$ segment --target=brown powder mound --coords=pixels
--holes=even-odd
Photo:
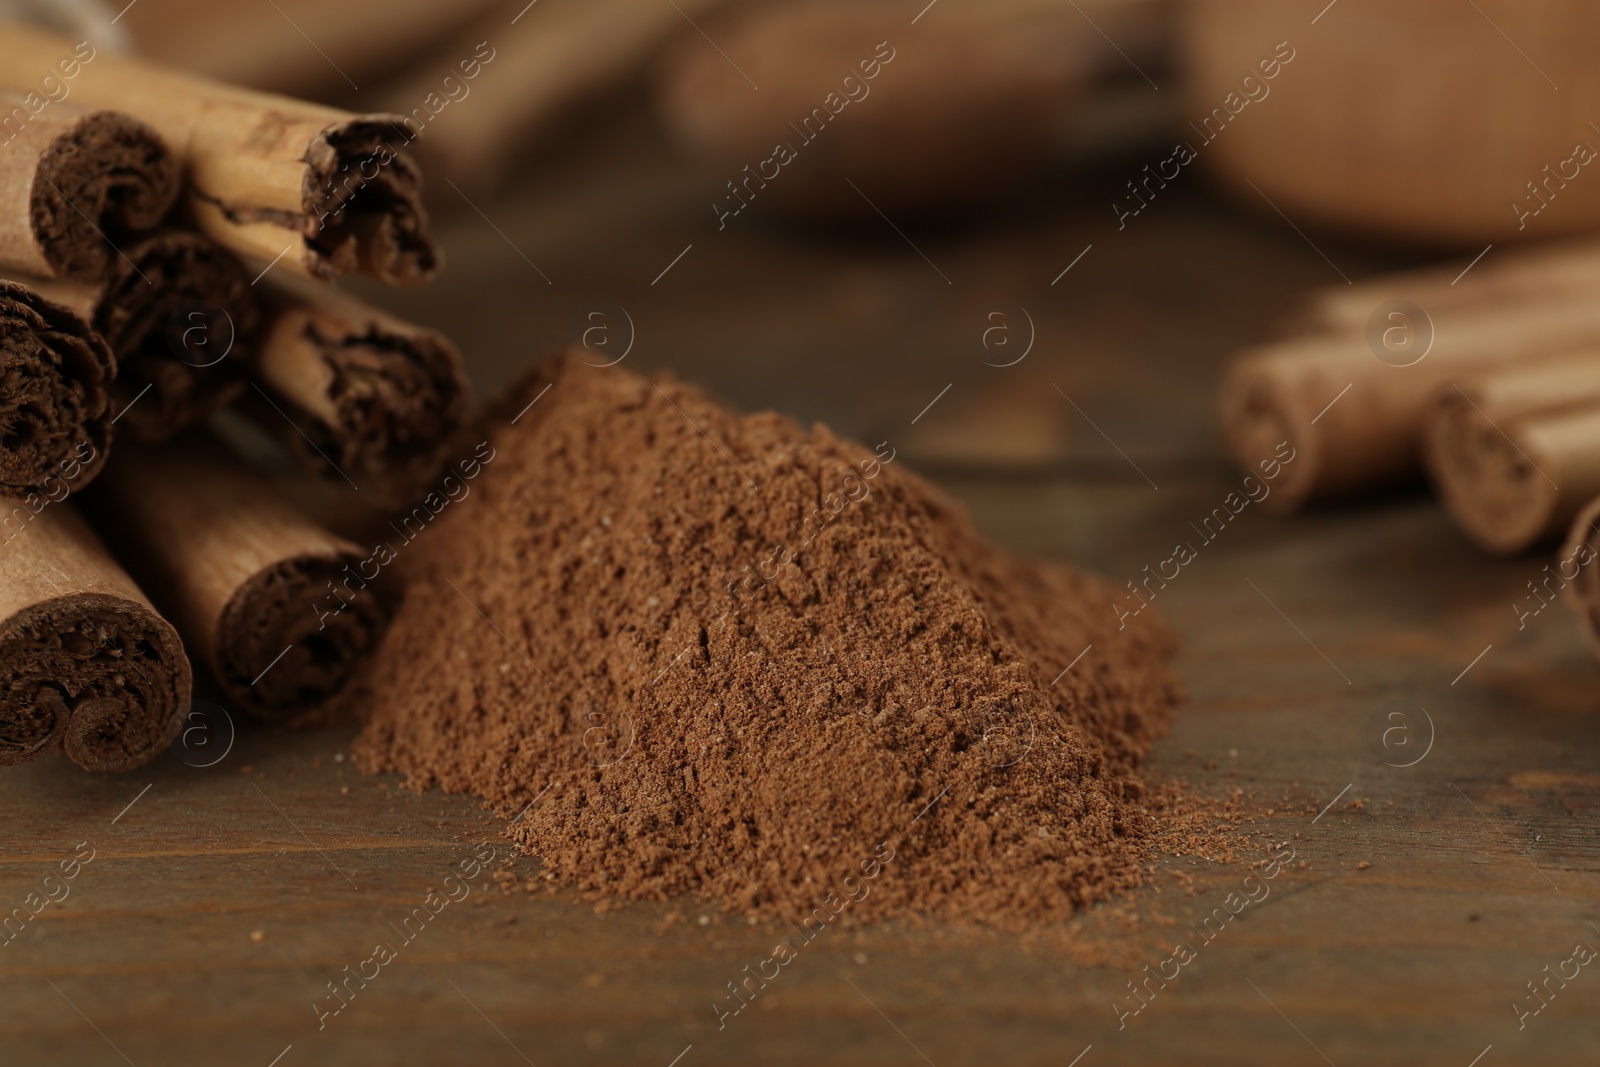
[[[411,543],[392,542],[411,584],[360,700],[367,723],[355,752],[365,770],[401,772],[410,786],[474,792],[513,820],[512,835],[544,861],[549,878],[612,898],[657,900],[694,893],[758,915],[867,917],[913,913],[1010,925],[1055,918],[1139,882],[1153,827],[1136,764],[1166,724],[1178,690],[1162,664],[1173,642],[1159,623],[1118,632],[1110,587],[1064,566],[1019,562],[978,537],[958,506],[896,462],[891,442],[874,451],[768,413],[740,417],[667,377],[654,382],[567,356],[550,361],[504,401],[476,481]]]

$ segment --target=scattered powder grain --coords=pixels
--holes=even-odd
[[[1144,879],[1154,827],[1137,764],[1168,721],[1178,688],[1162,664],[1173,643],[1161,623],[1145,618],[1119,633],[1107,585],[1064,566],[1020,562],[978,537],[958,505],[905,469],[889,441],[870,449],[770,413],[738,416],[681,382],[589,367],[573,354],[552,358],[511,392],[483,431],[494,451],[466,495],[397,552],[410,590],[358,699],[366,724],[354,751],[363,770],[399,772],[410,786],[475,793],[513,822],[510,832],[541,860],[552,883],[578,886],[605,900],[700,896],[752,914],[787,918],[916,914],[1010,926],[1057,919]]]

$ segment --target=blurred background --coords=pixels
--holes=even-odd
[[[544,348],[585,341],[638,369],[670,367],[745,407],[772,406],[864,438],[900,430],[946,385],[953,386],[907,441],[922,463],[1033,469],[1081,463],[1126,470],[1107,437],[1149,473],[1218,456],[1206,395],[1221,354],[1267,335],[1301,291],[1507,242],[1583,231],[1600,216],[1600,183],[1575,185],[1523,229],[1509,202],[1576,137],[1592,136],[1581,107],[1596,73],[1581,32],[1596,16],[1578,2],[1539,4],[1536,16],[1509,3],[1225,0],[1004,0],[991,4],[720,0],[402,0],[140,0],[132,5],[12,1],[9,6],[177,66],[254,87],[412,118],[447,265],[437,285],[399,295],[373,286],[363,295],[450,334],[464,350],[480,397],[489,395]],[[1497,28],[1517,22],[1515,45]]]
[[[1600,143],[1600,7],[1571,0],[510,0],[0,0],[2,10],[223,80],[411,120],[444,265],[437,282],[402,292],[354,278],[338,283],[457,342],[482,401],[555,346],[584,345],[590,362],[678,374],[743,409],[772,408],[873,444],[883,439],[967,505],[980,528],[1013,550],[1070,559],[1122,583],[1161,559],[1240,482],[1218,430],[1214,390],[1226,357],[1302,329],[1317,298],[1396,271],[1434,271],[1436,291],[1521,252],[1581,240],[1600,223],[1600,179],[1586,167]],[[717,1038],[703,1002],[769,935],[715,923],[671,929],[646,907],[603,921],[568,900],[495,902],[522,925],[449,932],[437,951],[536,1062],[662,1062],[767,1062],[1094,1063],[1425,1062],[1568,1063],[1600,1044],[1592,991],[1574,990],[1527,1029],[1505,1007],[1588,931],[1600,882],[1595,663],[1569,619],[1517,614],[1547,557],[1483,558],[1421,494],[1406,490],[1278,519],[1253,508],[1159,602],[1183,641],[1177,664],[1190,696],[1151,765],[1241,809],[1307,858],[1270,914],[1240,927],[1137,1033],[1119,1034],[1106,1004],[1161,951],[1195,893],[1209,906],[1238,882],[1238,867],[1163,856],[1152,886],[1084,921],[1085,963],[924,929],[869,932],[820,950],[814,976],[771,998],[736,1038]],[[419,967],[385,991],[384,1026],[327,1039],[327,1062],[446,1062],[440,1049],[509,1061],[510,1051]],[[182,1048],[267,1060],[305,1013],[254,972],[257,949],[227,943]],[[394,791],[366,815],[421,872],[442,850],[412,813],[459,830],[461,811]],[[346,739],[241,737],[241,757],[276,772],[319,759],[306,790],[357,779],[321,759]],[[136,1047],[138,1010],[95,1017]],[[169,836],[204,822],[204,812],[167,811]],[[877,1015],[835,973],[867,983]],[[356,906],[312,910],[333,927]]]

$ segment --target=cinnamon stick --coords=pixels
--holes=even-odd
[[[112,390],[113,414],[122,438],[159,441],[235,399],[244,385],[244,353],[260,319],[258,296],[240,262],[206,238],[189,232],[173,231],[153,235],[125,248],[103,282],[28,279],[29,286],[79,313],[107,340],[117,358],[117,374]]]
[[[442,334],[407,323],[326,285],[278,284],[273,287],[271,320],[254,349],[251,366],[263,393],[249,407],[257,422],[309,467],[391,498],[432,474],[444,442],[460,426],[467,406],[466,381],[459,352]]]
[[[718,50],[707,49],[695,34],[683,35],[658,66],[656,101],[667,126],[685,146],[709,159],[732,180],[711,201],[719,229],[757,198],[809,215],[876,218],[874,204],[919,212],[933,211],[1021,181],[1040,170],[1057,150],[1064,131],[1112,60],[1146,66],[1151,44],[1171,37],[1173,20],[1164,3],[1088,0],[1079,6],[1048,0],[993,0],[981,5],[943,5],[930,8],[913,30],[893,6],[832,0],[753,5],[717,26]],[[1140,58],[1117,56],[1096,26]]]
[[[55,278],[97,279],[103,277],[117,258],[116,244],[157,225],[174,203],[181,183],[178,163],[154,129],[114,111],[88,111],[68,103],[51,103],[34,115],[22,95],[0,92],[0,255],[0,267]]]
[[[1600,288],[1600,242],[1585,240],[1564,242],[1547,247],[1489,255],[1481,263],[1417,270],[1317,291],[1306,300],[1300,318],[1306,328],[1361,333],[1377,309],[1397,298],[1411,301],[1432,314],[1471,309],[1482,311],[1491,306],[1507,307],[1519,302],[1544,303],[1588,298]]]
[[[131,58],[103,52],[82,67],[72,85],[73,100],[87,106],[115,108],[150,124],[179,155],[188,182],[187,207],[198,227],[237,254],[281,263],[293,270],[324,278],[361,271],[394,285],[414,285],[432,276],[438,261],[421,202],[420,176],[404,145],[403,119],[390,115],[356,115],[328,107],[232,87]],[[0,37],[0,88],[25,89],[29,78],[71,48],[65,40],[31,28],[10,25]]]
[[[287,718],[336,694],[378,641],[395,598],[366,588],[384,564],[315,525],[207,433],[193,433],[158,446],[122,448],[87,499],[89,514],[113,549],[179,629],[195,659],[209,667],[227,698],[261,718]]]
[[[492,0],[453,0],[445,5],[433,0],[344,0],[331,4],[321,0],[275,0],[270,4],[219,4],[214,0],[142,0],[120,20],[143,54],[170,65],[256,89],[320,97],[351,90],[346,78],[363,85],[390,69],[398,69],[445,33],[476,14]],[[308,38],[331,59],[325,63],[307,49]]]
[[[1424,449],[1428,470],[1450,515],[1475,545],[1496,555],[1519,552],[1565,531],[1582,505],[1600,493],[1600,350],[1564,357],[1514,363],[1440,389],[1425,419]]]
[[[417,65],[415,74],[383,89],[381,98],[405,116],[419,153],[451,180],[469,188],[493,185],[513,162],[514,154],[544,141],[588,105],[643,75],[647,62],[674,33],[694,33],[690,24],[732,0],[677,0],[676,5],[645,0],[544,0],[530,9],[525,0],[502,0],[439,50],[432,62]],[[520,21],[511,34],[505,32],[515,18]]]
[[[1560,582],[1572,584],[1572,594],[1569,603],[1592,652],[1600,659],[1600,566],[1595,565],[1600,558],[1600,495],[1580,509],[1574,520],[1555,566],[1555,576]],[[1551,592],[1551,599],[1565,586],[1557,585]],[[1541,603],[1545,600],[1543,594],[1538,594]],[[1547,577],[1542,584],[1549,588]]]
[[[0,280],[0,414],[0,495],[24,496],[31,511],[40,499],[58,499],[94,478],[105,462],[112,421],[109,387],[116,372],[116,360],[107,345],[82,317],[20,285]]]
[[[1433,316],[1432,344],[1402,358],[1417,360],[1403,366],[1379,359],[1364,337],[1332,335],[1298,338],[1240,353],[1224,370],[1219,388],[1219,413],[1225,444],[1238,463],[1252,470],[1286,440],[1296,450],[1265,507],[1283,513],[1312,500],[1377,488],[1413,477],[1420,471],[1420,438],[1425,411],[1436,390],[1452,381],[1506,362],[1600,343],[1600,303],[1576,300],[1539,305],[1514,305],[1502,310],[1458,310]]]
[[[38,512],[27,528],[10,537],[0,553],[0,766],[35,758],[58,742],[79,766],[96,771],[126,770],[149,762],[177,738],[190,702],[191,671],[178,635],[114,561],[81,518],[66,504],[57,504]]]

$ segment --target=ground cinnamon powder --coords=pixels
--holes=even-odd
[[[1158,619],[1118,631],[1110,587],[1066,566],[1020,562],[977,536],[959,506],[907,470],[889,441],[870,449],[770,413],[740,416],[667,376],[652,381],[569,354],[549,361],[512,391],[482,432],[488,460],[437,519],[395,551],[410,588],[359,698],[366,724],[354,751],[365,770],[400,772],[409,785],[475,793],[504,815],[555,884],[575,885],[607,899],[667,899],[693,894],[765,917],[926,915],[1009,925],[1057,918],[1141,880],[1154,827],[1136,765],[1166,724],[1178,689],[1162,664],[1173,642]]]

